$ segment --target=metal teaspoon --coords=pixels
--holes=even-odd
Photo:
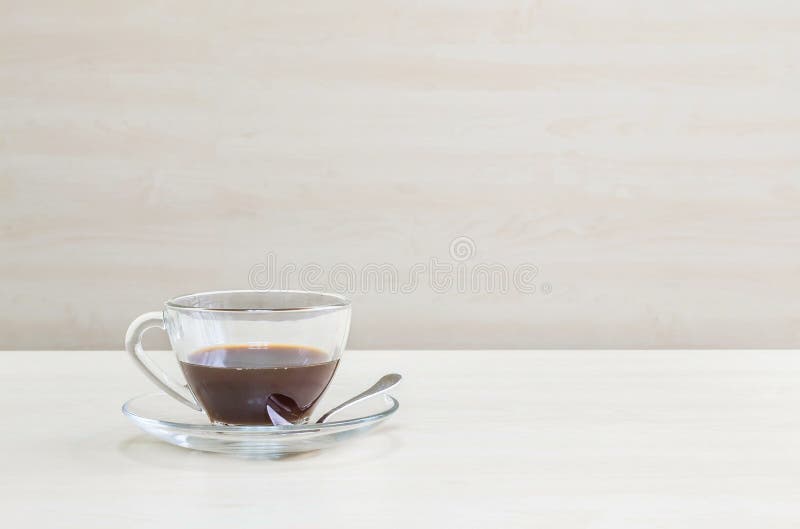
[[[384,392],[396,385],[402,378],[400,374],[387,374],[380,378],[373,386],[361,393],[337,406],[324,414],[317,420],[317,424],[323,423],[334,414],[350,406]]]

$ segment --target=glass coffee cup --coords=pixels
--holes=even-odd
[[[126,350],[149,378],[165,392],[183,404],[205,412],[213,423],[236,425],[272,425],[301,424],[307,421],[334,376],[349,333],[351,310],[349,301],[340,295],[302,291],[271,291],[243,290],[198,293],[179,297],[166,302],[162,311],[143,314],[131,323],[125,338]],[[147,356],[141,345],[142,334],[155,326],[166,331],[187,384],[176,382]]]

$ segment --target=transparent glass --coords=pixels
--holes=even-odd
[[[148,357],[141,344],[141,337],[150,328],[160,328],[166,331],[178,362],[191,363],[191,353],[225,347],[252,347],[289,346],[315,351],[315,361],[330,362],[340,359],[349,334],[351,310],[349,301],[340,295],[302,291],[271,291],[243,290],[199,293],[179,297],[166,302],[162,311],[143,314],[131,323],[125,339],[126,349],[135,362],[154,383],[176,400],[196,410],[204,410],[196,396],[196,388],[175,381]],[[309,362],[309,357],[301,354],[283,354],[270,357],[253,357],[256,363],[249,363],[246,368],[286,368],[304,366]]]
[[[348,408],[330,422],[299,425],[269,426],[227,426],[210,423],[202,413],[180,405],[161,392],[137,396],[124,404],[123,412],[131,421],[145,432],[159,439],[178,446],[197,450],[222,453],[244,457],[271,458],[329,448],[370,430],[392,416],[399,407],[399,402],[388,394],[368,399]],[[333,404],[326,397],[322,410],[326,409]]]

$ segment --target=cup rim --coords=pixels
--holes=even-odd
[[[309,312],[342,309],[350,306],[351,302],[348,298],[336,293],[312,291],[306,290],[278,289],[272,290],[243,289],[241,290],[227,290],[207,291],[177,296],[170,299],[164,303],[166,308],[184,311],[201,312],[244,313],[303,312]],[[323,302],[293,307],[268,307],[246,308],[207,307],[201,307],[185,304],[188,298],[203,296],[211,296],[230,295],[233,294],[295,295],[304,295],[319,296]]]

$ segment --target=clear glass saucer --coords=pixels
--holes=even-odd
[[[139,395],[123,405],[122,412],[136,425],[147,433],[170,444],[197,450],[230,454],[248,457],[277,457],[327,448],[360,434],[365,433],[391,416],[399,407],[399,401],[388,395],[380,395],[352,406],[335,415],[334,420],[321,424],[312,423],[322,413],[317,411],[309,424],[276,426],[233,426],[212,424],[204,413],[193,410],[161,392]]]

